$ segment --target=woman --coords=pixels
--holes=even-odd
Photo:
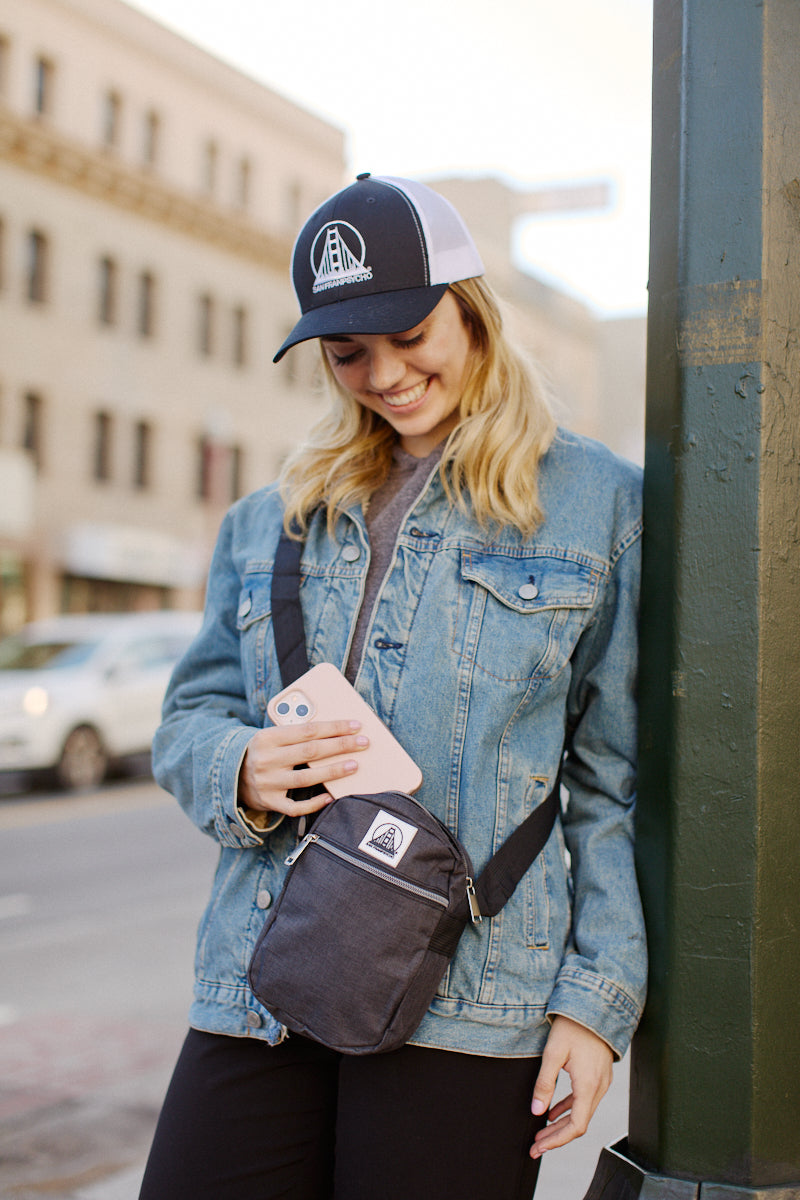
[[[284,470],[281,481],[236,504],[223,524],[210,576],[204,626],[172,680],[154,750],[155,774],[222,849],[212,897],[199,931],[191,1028],[163,1108],[141,1198],[420,1200],[429,1197],[514,1200],[532,1196],[541,1155],[583,1133],[635,1028],[643,1000],[646,950],[631,847],[636,744],[634,687],[640,522],[638,472],[595,443],[557,429],[537,377],[508,342],[473,241],[452,206],[419,183],[364,176],[323,204],[306,223],[294,248],[293,276],[302,316],[275,359],[299,342],[318,337],[333,394],[332,410]],[[310,661],[340,665],[423,770],[419,799],[457,833],[477,868],[554,786],[561,762],[570,801],[544,849],[502,912],[463,941],[411,1044],[387,1055],[348,1058],[283,1030],[245,986],[248,958],[297,839],[297,822],[330,802],[324,784],[355,772],[364,737],[348,720],[280,728],[269,726],[265,704],[281,687],[270,620],[270,573],[280,530],[295,521],[304,535],[302,599]],[[571,1076],[571,1094],[551,1107],[560,1068]],[[315,764],[336,751],[351,756],[333,770]],[[312,788],[310,800],[289,797],[296,787]]]

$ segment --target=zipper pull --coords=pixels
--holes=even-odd
[[[477,897],[473,880],[469,877],[466,878],[466,889],[467,899],[470,911],[470,917],[473,924],[477,924],[482,922],[483,918],[479,908]]]
[[[315,842],[319,840],[319,835],[312,832],[306,835],[295,849],[285,860],[285,865],[290,866],[294,864],[310,843]]]

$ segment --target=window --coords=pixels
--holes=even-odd
[[[230,501],[233,502],[240,498],[243,494],[243,451],[241,446],[237,445],[233,445],[230,449]]]
[[[27,300],[31,303],[44,303],[47,299],[49,255],[48,238],[39,230],[30,230],[27,236],[26,291]]]
[[[117,317],[118,271],[116,261],[105,255],[99,260],[98,269],[98,319],[101,324],[108,325],[115,325]]]
[[[247,310],[242,306],[235,307],[232,314],[233,326],[232,331],[233,335],[232,358],[234,365],[240,367],[245,365],[247,360]]]
[[[250,160],[246,156],[239,160],[238,169],[236,196],[236,202],[240,208],[244,209],[248,207],[250,201],[252,172]]]
[[[210,356],[213,352],[214,330],[214,300],[207,292],[198,298],[198,351],[203,356]]]
[[[113,420],[111,415],[106,411],[96,412],[94,419],[93,472],[94,481],[105,482],[111,478],[112,468],[112,448]]]
[[[137,327],[137,331],[142,338],[149,338],[154,336],[155,328],[156,281],[154,276],[150,271],[145,271],[140,274],[138,284]]]
[[[242,492],[243,451],[239,445],[230,445],[208,434],[204,434],[196,440],[196,460],[195,493],[198,499],[221,505],[226,505],[239,498]]]
[[[300,223],[302,191],[301,184],[297,181],[293,181],[288,184],[285,193],[285,227],[290,230],[295,231]]]
[[[10,48],[9,39],[4,35],[0,35],[0,96],[6,95],[8,80],[8,69],[10,54]]]
[[[34,112],[40,116],[46,116],[52,114],[53,104],[53,95],[55,68],[51,60],[44,57],[37,57],[34,68]]]
[[[134,486],[139,489],[149,488],[151,484],[152,464],[152,449],[153,437],[152,426],[147,421],[138,421],[134,427],[134,448],[133,481]]]
[[[43,464],[43,412],[44,406],[42,398],[37,392],[26,392],[23,398],[23,415],[21,444],[22,448],[30,454],[37,471],[41,471]]]
[[[155,166],[158,158],[161,127],[160,116],[153,110],[149,110],[144,116],[143,139],[143,161],[146,166]]]
[[[204,191],[209,197],[213,195],[216,189],[218,160],[218,148],[216,142],[210,140],[204,145],[203,160],[203,165],[202,186]]]
[[[213,449],[211,439],[205,435],[201,435],[196,442],[195,496],[202,501],[211,499],[212,463]]]
[[[102,140],[105,148],[116,148],[119,143],[122,100],[118,92],[112,90],[106,93],[103,103],[103,117]]]
[[[299,370],[299,360],[298,347],[294,347],[290,351],[286,353],[281,361],[281,365],[285,384],[290,387],[296,386],[300,383]],[[289,325],[285,327],[285,333],[278,340],[277,344],[280,345],[293,329],[293,325]]]

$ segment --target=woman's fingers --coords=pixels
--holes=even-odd
[[[365,748],[368,744],[368,737],[355,731],[361,728],[359,722],[334,722],[311,726],[308,738],[302,742],[286,747],[295,759],[292,766],[345,753],[356,752]]]
[[[349,757],[334,763],[318,761],[335,756],[356,754],[368,746],[368,738],[358,732],[361,723],[354,721],[335,721],[285,727],[271,727],[255,734],[248,745],[240,772],[239,785],[239,799],[247,807],[296,815],[316,811],[331,799],[325,794],[299,804],[288,797],[288,792],[294,788],[322,786],[328,781],[345,777],[357,771],[357,761]]]
[[[553,1018],[550,1032],[543,1052],[541,1069],[534,1088],[532,1110],[537,1116],[548,1112],[549,1124],[537,1132],[530,1152],[537,1159],[546,1151],[563,1145],[584,1134],[598,1104],[610,1085],[612,1074],[613,1053],[607,1043],[591,1030],[562,1015]],[[550,1108],[558,1074],[562,1068],[566,1071],[572,1083],[572,1093]]]

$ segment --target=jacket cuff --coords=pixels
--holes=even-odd
[[[213,758],[211,770],[211,790],[216,836],[222,845],[234,848],[257,847],[263,844],[263,836],[246,820],[244,812],[237,803],[239,773],[246,750],[255,730],[247,726],[234,728],[222,740]]]
[[[239,817],[251,831],[257,835],[271,833],[283,822],[286,814],[252,809],[248,807],[237,806],[237,812]]]
[[[627,1050],[641,1015],[640,1007],[633,998],[617,985],[600,976],[581,968],[572,968],[567,965],[560,971],[545,1013],[550,1020],[557,1015],[566,1016],[594,1032],[610,1046],[616,1059],[622,1058]]]

